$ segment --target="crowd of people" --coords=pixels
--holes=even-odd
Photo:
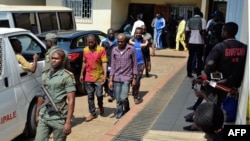
[[[187,66],[187,75],[189,78],[193,78],[193,85],[201,85],[198,89],[194,88],[194,92],[197,97],[195,104],[186,109],[194,111],[184,117],[187,122],[193,122],[190,126],[183,127],[184,130],[193,131],[201,130],[206,133],[207,140],[223,140],[223,126],[226,124],[234,124],[236,119],[236,115],[239,91],[243,78],[246,59],[247,45],[235,39],[238,31],[238,25],[233,22],[224,23],[223,14],[219,11],[215,11],[211,20],[207,24],[205,19],[203,18],[199,8],[194,8],[194,16],[187,21],[186,28],[186,43],[189,54]],[[192,72],[194,58],[196,58],[196,71]],[[194,79],[193,73],[194,73],[198,76]]]
[[[208,140],[212,140],[221,139],[221,133],[223,129],[224,122],[235,122],[235,107],[229,106],[227,102],[230,100],[237,103],[238,93],[243,77],[246,58],[247,46],[235,39],[238,29],[238,25],[233,22],[224,23],[223,14],[219,11],[215,11],[211,20],[207,23],[198,7],[194,7],[194,16],[185,21],[183,15],[178,17],[180,23],[176,27],[176,36],[171,39],[176,41],[176,46],[175,50],[179,51],[179,42],[183,46],[184,50],[188,51],[187,72],[187,77],[194,78],[193,73],[198,76],[192,81],[194,85],[201,85],[201,89],[195,89],[195,93],[197,97],[196,103],[187,109],[194,111],[185,116],[186,121],[193,122],[192,125],[182,128],[190,131],[201,130],[205,132]],[[107,37],[99,45],[94,35],[87,36],[87,45],[83,50],[83,60],[80,78],[75,78],[80,80],[85,86],[88,98],[89,116],[85,119],[88,122],[98,117],[98,113],[95,106],[95,96],[101,117],[105,111],[103,104],[103,93],[107,93],[109,96],[108,102],[116,101],[116,118],[119,119],[130,110],[129,97],[130,90],[136,104],[140,104],[140,83],[144,71],[147,78],[151,69],[151,55],[155,56],[155,50],[163,48],[161,35],[166,25],[166,21],[158,12],[152,22],[152,26],[154,30],[154,36],[146,31],[146,26],[142,20],[142,16],[138,15],[134,24],[126,27],[125,33],[120,33],[115,36],[115,30],[111,28],[107,30]],[[73,115],[75,100],[75,92],[76,92],[74,75],[68,70],[69,66],[67,55],[56,44],[56,34],[48,33],[45,38],[46,42],[47,52],[45,55],[45,65],[41,81],[51,95],[57,106],[61,109],[60,113],[47,110],[49,106],[40,107],[44,102],[41,96],[37,102],[36,121],[38,122],[36,139],[37,141],[47,139],[52,132],[55,140],[66,140],[67,135],[71,134],[71,122]],[[11,43],[16,53],[16,57],[24,70],[35,72],[38,55],[33,56],[34,62],[30,65],[20,54],[22,47],[18,40],[13,39]],[[216,73],[218,77],[212,76]],[[203,99],[207,102],[202,103]]]

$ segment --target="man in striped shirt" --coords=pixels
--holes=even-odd
[[[111,66],[110,77],[109,88],[113,90],[116,98],[117,104],[116,114],[116,118],[119,119],[128,111],[130,110],[129,104],[128,95],[130,89],[130,85],[134,86],[136,82],[137,72],[138,74],[137,67],[137,61],[134,47],[126,43],[126,38],[125,34],[122,33],[117,36],[118,45],[112,50],[111,60]]]

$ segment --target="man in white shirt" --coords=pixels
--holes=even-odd
[[[136,28],[141,27],[146,24],[140,19],[142,19],[142,15],[140,14],[138,14],[137,17],[137,21],[135,21],[131,32],[131,36],[134,36],[135,30]]]
[[[205,19],[201,17],[201,12],[199,8],[195,6],[194,11],[194,16],[188,20],[188,21],[186,25],[186,38],[185,40],[189,51],[189,55],[187,65],[187,76],[192,78],[193,77],[192,72],[192,62],[195,55],[196,53],[197,61],[197,70],[196,72],[197,76],[201,75],[202,66],[203,62],[202,59],[204,47],[204,42],[206,30],[206,23]]]

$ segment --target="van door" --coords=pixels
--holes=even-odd
[[[19,40],[21,42],[22,48],[22,54],[27,61],[31,63],[33,63],[33,55],[38,53],[39,57],[37,64],[37,67],[35,73],[33,73],[23,70],[20,64],[17,64],[20,66],[16,68],[16,70],[18,75],[17,77],[19,80],[26,96],[28,101],[30,102],[33,98],[36,93],[38,93],[37,90],[38,85],[41,84],[41,76],[44,65],[44,58],[46,50],[45,49],[43,45],[35,39],[34,38],[34,37],[28,34],[21,34],[23,35],[10,36],[9,39],[10,39],[14,38]],[[12,45],[9,42],[10,46]]]
[[[19,116],[17,113],[17,106],[16,102],[15,91],[18,92],[18,91],[22,92],[18,81],[11,81],[14,79],[13,70],[10,69],[11,63],[10,61],[13,57],[9,55],[9,51],[7,51],[4,42],[3,38],[0,37],[0,134],[1,140],[9,140],[17,135],[20,134],[18,130],[17,117]]]

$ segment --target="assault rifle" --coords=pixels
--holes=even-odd
[[[42,90],[40,95],[38,96],[42,96],[44,101],[42,105],[37,109],[39,109],[45,106],[47,107],[47,111],[50,112],[54,111],[55,112],[60,112],[59,108],[57,107],[49,93],[45,85],[42,85],[41,88]]]

